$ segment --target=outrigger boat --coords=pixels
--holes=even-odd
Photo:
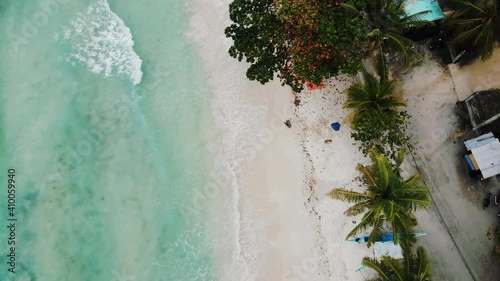
[[[393,233],[384,233],[375,239],[375,242],[380,242],[393,241],[394,235],[393,237]],[[369,238],[369,235],[365,236],[363,236],[355,238],[349,239],[350,242],[364,243],[368,242]],[[418,238],[427,235],[427,233],[414,233],[412,234],[414,238]],[[398,233],[398,238],[402,239],[401,238],[405,235],[403,234],[402,234]]]

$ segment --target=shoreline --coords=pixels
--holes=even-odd
[[[279,82],[275,81],[264,86],[256,83],[254,90],[247,93],[255,96],[258,101],[266,104],[267,110],[267,115],[260,125],[267,128],[268,137],[266,144],[246,166],[240,176],[240,180],[245,184],[241,196],[241,209],[251,223],[251,234],[255,237],[253,247],[257,247],[259,256],[255,264],[257,270],[255,280],[292,280],[308,272],[303,270],[302,265],[305,259],[315,256],[314,228],[309,215],[304,207],[304,196],[302,190],[302,183],[305,176],[303,168],[305,161],[299,142],[293,129],[295,124],[289,128],[283,123],[293,115],[293,96],[290,89],[281,86]]]
[[[227,52],[231,42],[223,35],[223,29],[229,20],[227,7],[230,1],[221,1],[219,5],[203,0],[196,0],[190,11],[191,17],[189,39],[198,48],[200,57],[208,77],[207,82],[212,92],[211,105],[216,130],[220,135],[216,149],[218,154],[213,169],[230,178],[230,183],[220,191],[210,211],[215,219],[211,235],[214,244],[215,274],[223,281],[244,280],[294,280],[294,268],[303,268],[303,262],[315,258],[314,228],[309,215],[304,207],[305,198],[302,191],[304,159],[301,146],[295,132],[285,126],[284,121],[288,118],[293,118],[293,96],[290,88],[282,87],[277,80],[264,86],[257,82],[248,81],[245,75],[246,65],[230,57]],[[292,120],[292,130],[295,125]]]
[[[246,65],[230,57],[226,52],[231,43],[222,32],[229,20],[227,6],[231,0],[222,0],[214,4],[208,0],[195,0],[192,16],[190,37],[199,50],[212,92],[212,107],[217,131],[221,133],[220,166],[231,179],[231,185],[226,187],[217,199],[214,215],[224,218],[213,230],[216,274],[224,281],[243,280],[319,281],[340,280],[360,281],[376,276],[370,269],[359,272],[363,256],[373,256],[373,249],[368,249],[366,245],[346,242],[345,237],[361,217],[347,217],[343,213],[350,205],[330,198],[326,194],[336,186],[361,191],[365,189],[356,170],[357,163],[368,164],[370,160],[361,153],[351,137],[349,125],[344,121],[349,112],[342,107],[346,96],[340,93],[349,87],[357,77],[341,75],[324,81],[327,87],[311,92],[305,90],[295,96],[301,101],[299,106],[294,105],[294,96],[288,87],[282,87],[277,80],[264,85],[246,80]],[[449,76],[437,76],[430,82],[429,74],[446,72],[440,65],[427,59],[425,63],[404,74],[399,82],[409,105],[406,109],[413,114],[410,124],[414,138],[423,144],[430,139],[437,148],[449,142],[428,129],[428,124],[441,124],[435,131],[447,131],[454,127],[454,118],[449,116],[450,102],[449,95],[456,93]],[[436,233],[431,237],[424,238],[418,243],[426,246],[435,266],[432,273],[447,280],[455,280],[466,273],[458,257],[442,260],[442,255],[455,248],[449,243],[441,221],[437,219],[436,210],[416,214],[421,219],[417,230]],[[463,240],[459,246],[474,254],[479,254],[472,244],[466,245]],[[340,131],[333,131],[329,125],[334,122],[342,123]],[[454,196],[454,203],[461,203],[467,199]],[[283,122],[291,119],[292,128],[287,128]],[[421,103],[424,94],[433,98]],[[421,84],[422,78],[426,78],[431,85]],[[413,172],[413,166],[404,173]],[[416,154],[424,152],[421,147]],[[439,83],[441,78],[447,83]]]
[[[282,280],[315,280],[319,281],[336,280],[364,280],[363,275],[355,272],[360,266],[361,258],[371,253],[371,249],[352,243],[345,243],[344,238],[352,226],[353,219],[342,214],[348,205],[331,199],[325,195],[335,186],[357,186],[354,180],[358,175],[355,169],[358,162],[366,160],[353,144],[348,126],[343,121],[347,113],[342,107],[344,95],[338,94],[350,85],[352,77],[344,76],[326,81],[327,88],[311,92],[304,91],[299,94],[301,105],[296,107],[291,89],[280,85],[279,81],[273,81],[265,85],[247,80],[245,75],[246,65],[230,57],[226,52],[232,42],[222,34],[228,20],[227,6],[230,0],[221,1],[219,6],[206,0],[196,0],[191,11],[191,30],[187,36],[199,50],[199,54],[208,77],[207,81],[212,93],[212,109],[217,131],[221,133],[219,162],[215,169],[220,169],[231,178],[231,185],[224,188],[215,201],[212,216],[224,216],[224,223],[216,221],[212,232],[214,243],[215,273],[222,281],[245,280],[253,281]],[[329,124],[336,121],[342,122],[342,129],[338,133],[332,130]],[[287,128],[283,122],[291,118],[291,128]],[[332,139],[332,143],[325,143],[325,139]],[[232,203],[224,202],[230,198]]]

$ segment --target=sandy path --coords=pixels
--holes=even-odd
[[[456,92],[459,100],[464,100],[472,94],[473,92],[495,88],[500,88],[500,48],[497,48],[493,53],[492,57],[485,61],[478,60],[469,65],[462,67],[456,64],[450,64],[449,68],[453,78],[453,82],[456,88]]]
[[[498,210],[492,207],[486,211],[481,208],[481,202],[484,195],[488,190],[496,190],[500,187],[495,179],[485,182],[476,182],[467,177],[467,168],[463,158],[464,151],[463,142],[465,137],[458,129],[457,118],[454,110],[457,99],[452,79],[447,71],[434,62],[428,61],[423,65],[415,68],[405,77],[404,90],[409,103],[408,111],[413,115],[412,121],[414,136],[420,145],[416,152],[416,161],[432,194],[434,203],[429,210],[418,214],[421,229],[430,233],[427,239],[420,239],[421,244],[427,247],[433,261],[435,277],[439,280],[498,280],[498,267],[491,255],[492,243],[486,236],[489,227],[497,222],[496,214]],[[414,166],[415,162],[409,161],[408,168]]]

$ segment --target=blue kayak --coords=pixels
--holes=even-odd
[[[389,241],[393,241],[393,233],[384,233],[375,239],[375,242],[382,242]],[[353,238],[348,240],[348,241],[353,242],[364,243],[368,242],[369,236],[360,236],[362,237]],[[413,233],[413,237],[416,238],[418,238],[427,235],[427,233]],[[403,234],[398,234],[398,238],[402,239],[401,238],[405,235]]]

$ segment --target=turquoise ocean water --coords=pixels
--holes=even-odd
[[[21,1],[8,0],[0,2],[0,103],[0,169],[2,184],[0,200],[0,280],[62,281],[215,280],[212,250],[206,234],[209,217],[203,218],[202,211],[195,221],[185,216],[185,207],[192,203],[193,192],[206,183],[209,163],[207,134],[212,124],[205,78],[194,49],[185,37],[189,18],[186,2],[175,0],[132,1],[128,0],[46,0]],[[8,247],[7,172],[9,168],[15,169],[16,191],[16,253],[15,274],[8,272]]]

